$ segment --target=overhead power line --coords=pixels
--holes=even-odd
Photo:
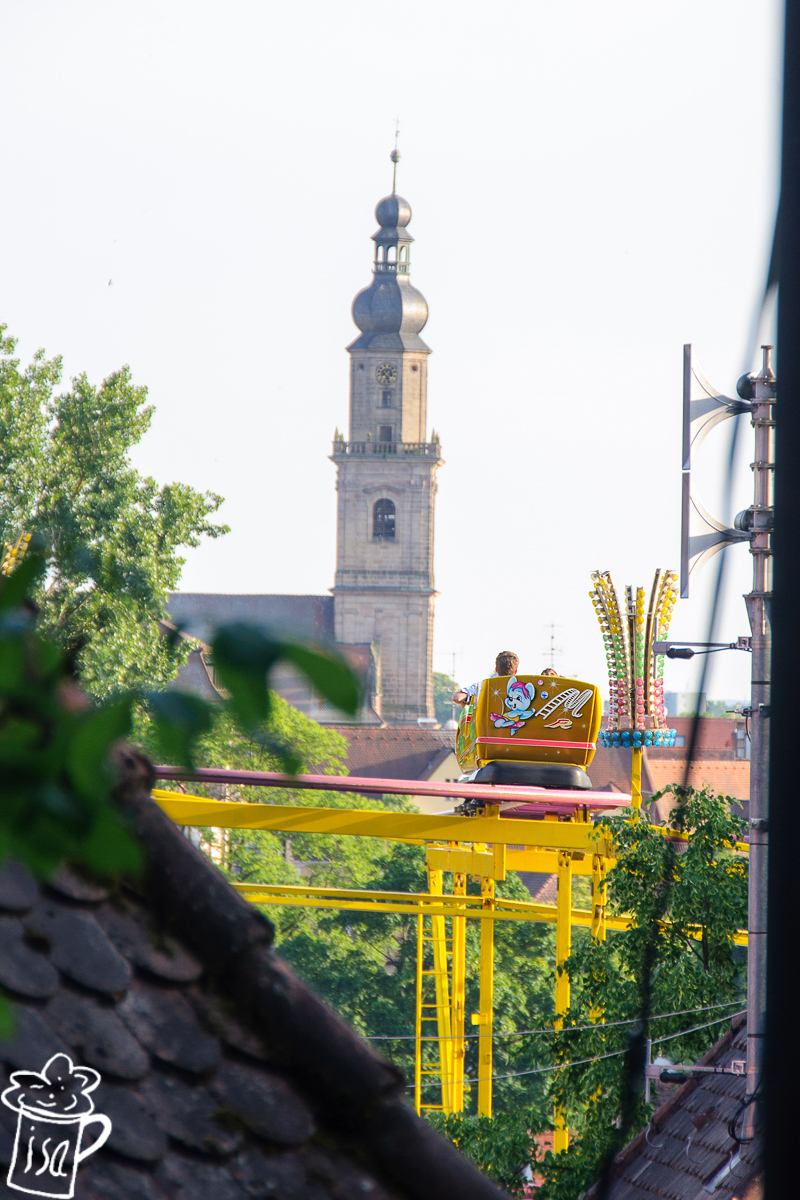
[[[584,1065],[628,1054],[627,1047],[622,1049],[573,1061],[534,1067],[520,1071],[488,1077],[478,1078],[465,1077],[465,1084],[473,1084],[486,1081],[489,1077],[493,1081],[501,1080],[536,1074],[551,1073],[558,1070]],[[661,1042],[688,1035],[699,1030],[712,1026],[728,1019],[724,1016],[702,1025],[659,1039],[653,1039],[653,1043]],[[420,1085],[421,1087],[441,1086],[441,1083],[434,1080]],[[408,1085],[407,1090],[412,1090],[415,1085]]]
[[[583,1031],[594,1031],[605,1028],[636,1024],[640,1018],[629,1019],[609,1022],[600,1022],[579,1026],[567,1026],[560,1030],[551,1027],[539,1029],[496,1033],[491,1035],[493,1039],[522,1037],[526,1036],[562,1034]],[[430,1034],[419,1039],[414,1034],[398,1035],[359,1035],[365,1040],[381,1040],[398,1041],[405,1040],[438,1041],[477,1038],[488,1036],[479,1032],[460,1035],[452,1035],[448,1038]],[[741,1006],[745,1001],[738,1000],[703,1006],[654,1015],[649,1019],[654,1020],[730,1007]],[[720,1020],[728,1018],[723,1016]]]

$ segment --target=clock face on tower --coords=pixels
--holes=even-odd
[[[381,384],[392,384],[396,382],[397,378],[397,369],[392,363],[382,363],[376,369],[376,379]]]

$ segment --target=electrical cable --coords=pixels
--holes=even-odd
[[[687,1030],[657,1038],[651,1039],[653,1045],[660,1044],[664,1042],[676,1039],[710,1027],[728,1019],[727,1017],[721,1017],[712,1021],[699,1025]]]
[[[567,1026],[560,1030],[549,1028],[491,1034],[492,1039],[509,1038],[558,1033],[563,1034],[582,1031],[592,1031],[605,1028],[636,1024],[641,1019],[637,1017],[624,1020],[597,1023],[580,1026]],[[654,1015],[650,1019],[663,1019],[696,1012],[701,1012],[740,1005],[744,1002],[741,999]],[[404,1035],[360,1035],[363,1040],[386,1040],[395,1041],[410,1040],[433,1041],[456,1040],[459,1034],[441,1038],[437,1035],[429,1035],[418,1039],[414,1033]],[[459,1035],[463,1040],[487,1036],[480,1033]]]
[[[465,1084],[508,1079],[535,1074],[542,1074],[596,1062],[627,1054],[627,1048],[618,1050],[577,1060],[540,1067],[536,1067],[507,1074],[481,1078],[465,1078]],[[722,1017],[714,1021],[659,1039],[653,1040],[659,1042],[685,1036],[728,1019],[727,1017]],[[422,1087],[441,1086],[441,1082],[432,1081],[419,1085]],[[416,1085],[407,1085],[407,1090],[413,1090]]]
[[[548,1073],[570,1067],[592,1063],[626,1054],[626,1049],[619,1050],[571,1062],[527,1069],[522,1071],[488,1077],[474,1078],[465,1078],[464,1083],[471,1085],[476,1083],[501,1080],[536,1074]],[[419,1085],[423,1087],[441,1086],[441,1084],[435,1081]],[[408,1085],[407,1090],[413,1090],[416,1085]]]

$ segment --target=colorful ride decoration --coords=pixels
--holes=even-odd
[[[456,735],[456,755],[463,771],[470,772],[492,761],[571,764],[586,767],[595,753],[602,712],[599,689],[593,684],[565,677],[542,675],[493,676],[483,682],[473,702],[464,705]]]
[[[610,572],[594,571],[591,577],[594,585],[589,594],[597,616],[605,643],[609,678],[609,697],[606,727],[599,735],[601,745],[608,747],[669,747],[675,744],[676,730],[668,728],[664,700],[664,656],[654,652],[654,643],[666,639],[673,608],[679,596],[678,576],[674,571],[656,569],[647,605],[644,588],[627,585],[625,589],[625,608],[621,606]]]

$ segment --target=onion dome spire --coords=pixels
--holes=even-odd
[[[428,306],[422,294],[410,284],[410,246],[414,239],[406,230],[412,215],[409,203],[396,193],[396,172],[400,155],[396,145],[390,156],[393,166],[393,191],[379,202],[374,212],[380,228],[372,236],[375,246],[372,284],[358,294],[353,303],[352,316],[362,335],[347,350],[377,349],[430,351],[419,335],[428,320]]]

